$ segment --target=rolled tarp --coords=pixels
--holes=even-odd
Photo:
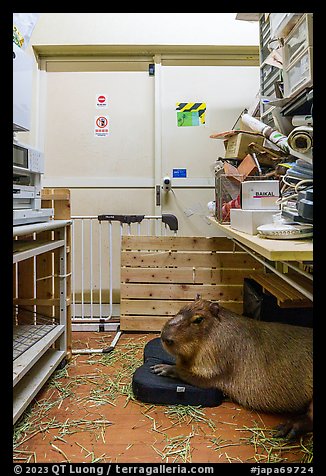
[[[309,126],[301,126],[294,128],[291,132],[288,137],[288,144],[293,154],[301,158],[312,159],[313,137],[313,128]]]
[[[290,151],[288,143],[288,137],[283,134],[275,129],[267,125],[261,121],[246,113],[245,113],[240,117],[245,125],[254,131],[261,134],[287,154],[290,154]]]

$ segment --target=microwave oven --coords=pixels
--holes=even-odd
[[[27,172],[44,174],[44,160],[43,153],[29,146],[13,141],[13,165],[15,169],[22,169]]]

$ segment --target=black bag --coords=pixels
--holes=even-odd
[[[221,404],[224,396],[222,392],[215,388],[205,389],[194,386],[173,378],[160,376],[152,373],[150,367],[158,363],[174,364],[176,359],[166,352],[161,343],[161,338],[155,338],[147,343],[144,349],[144,364],[134,371],[132,382],[132,387],[134,395],[137,399],[146,403],[163,404],[171,405],[176,404],[190,405],[208,407],[213,407]]]

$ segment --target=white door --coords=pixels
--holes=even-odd
[[[155,210],[154,191],[154,111],[153,107],[154,79],[148,72],[148,62],[100,62],[76,63],[49,63],[46,75],[46,87],[44,100],[46,104],[43,127],[45,163],[44,187],[69,187],[71,194],[71,216],[95,216],[109,214],[136,214],[153,215]],[[98,289],[102,288],[105,294],[102,298],[106,301],[109,282],[109,260],[102,256],[107,256],[109,245],[107,233],[103,227],[103,234],[99,231],[96,219],[91,227],[90,223],[76,222],[74,247],[75,285],[76,290],[90,288],[90,282]],[[118,292],[120,284],[120,231],[118,221],[113,228],[113,293]],[[100,232],[103,240],[101,259],[97,242]],[[101,265],[103,274],[100,280],[98,270]],[[83,243],[80,237],[83,225]],[[82,299],[89,300],[89,296],[85,295]]]
[[[162,192],[162,212],[173,213],[178,216],[181,234],[191,236],[216,236],[218,230],[205,218],[208,212],[207,203],[215,199],[212,166],[216,158],[224,156],[224,148],[223,141],[209,138],[212,133],[230,130],[237,120],[242,111],[250,106],[259,88],[259,68],[254,66],[163,66],[161,86],[162,96],[162,176],[171,176],[172,184],[171,192]],[[194,114],[193,125],[178,125],[178,110],[177,103],[188,104],[195,103],[195,110],[199,108],[198,115]],[[198,117],[203,110],[205,115],[204,121]]]
[[[243,109],[249,106],[259,87],[258,66],[172,66],[156,64],[155,76],[149,74],[149,64],[153,63],[153,57],[136,61],[49,61],[45,73],[40,107],[45,106],[40,127],[40,137],[44,137],[45,169],[43,185],[50,187],[68,187],[71,192],[71,216],[89,216],[105,214],[125,214],[158,215],[169,212],[177,217],[179,224],[178,234],[185,236],[216,236],[217,232],[207,219],[207,203],[214,199],[214,181],[211,166],[217,157],[223,155],[223,143],[209,138],[211,133],[230,129]],[[103,263],[104,275],[100,283],[97,272],[100,260],[96,242],[96,231],[87,230],[83,246],[89,250],[94,247],[91,266],[89,254],[82,253],[80,244],[74,243],[76,290],[93,287],[107,290],[110,279],[108,262]],[[206,105],[205,124],[183,127],[177,124],[176,103],[200,102]],[[114,263],[112,288],[114,301],[120,287],[120,273],[119,234],[113,237]],[[172,178],[172,191],[164,192],[161,187],[165,175]],[[186,177],[172,177],[180,170],[186,171]],[[105,97],[104,107],[98,105],[99,96]],[[110,245],[104,237],[106,249]]]

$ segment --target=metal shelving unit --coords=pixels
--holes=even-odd
[[[269,48],[271,40],[271,31],[269,18],[265,16],[267,14],[261,14],[259,21],[259,31],[260,71],[260,95],[270,97],[276,99],[275,88],[275,83],[282,80],[282,70],[267,63],[266,60],[271,52]],[[267,124],[272,125],[273,123],[273,119],[271,113],[274,107],[268,104],[264,105],[261,101],[260,106],[260,114],[263,121]]]
[[[52,220],[45,223],[18,226],[13,228],[13,262],[16,266],[15,281],[16,288],[25,284],[20,281],[28,281],[28,285],[34,287],[34,297],[19,296],[14,300],[13,331],[13,423],[15,423],[53,372],[67,355],[67,226],[71,224],[71,220]],[[37,298],[36,258],[41,256],[50,263],[54,258],[54,265],[59,272],[56,276],[41,276],[40,281],[58,278],[57,297],[46,299]],[[19,269],[19,264],[26,262],[28,264]],[[49,239],[44,239],[45,235]]]

